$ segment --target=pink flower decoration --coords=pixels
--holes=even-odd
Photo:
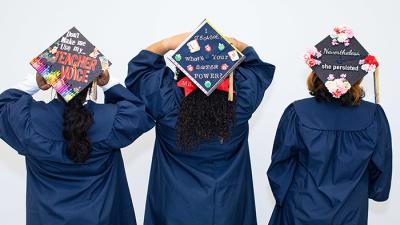
[[[191,72],[195,69],[194,68],[192,65],[188,65],[187,68],[188,71]]]
[[[349,46],[350,44],[350,39],[354,37],[353,32],[348,26],[342,25],[343,26],[338,26],[334,27],[333,31],[330,35],[332,39],[332,45],[334,45],[334,46],[339,44],[342,43],[346,46]]]
[[[321,57],[322,55],[320,51],[318,51],[314,46],[314,48],[307,50],[304,56],[305,61],[308,66],[312,67],[316,65],[320,65],[321,63],[321,61],[316,59]]]
[[[353,38],[354,37],[353,32],[350,28],[348,28],[345,30],[345,34],[346,33],[348,38]]]
[[[347,91],[345,87],[343,86],[339,86],[337,90],[338,91],[343,94],[344,93],[348,92]]]
[[[337,79],[335,79],[333,74],[330,74],[328,77],[326,83],[325,81],[325,85],[328,90],[332,95],[335,98],[339,98],[344,94],[351,88],[351,84],[345,79],[344,74],[341,75],[341,78]]]
[[[316,65],[315,60],[313,59],[309,59],[305,62],[311,67],[312,67]]]

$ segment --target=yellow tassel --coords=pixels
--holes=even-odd
[[[375,99],[375,103],[378,104],[380,103],[380,99],[379,84],[379,68],[376,68],[374,74],[374,85]]]
[[[233,93],[234,79],[233,70],[229,76],[229,88],[228,97],[228,101],[233,101]]]
[[[91,93],[91,98],[93,101],[97,101],[97,81],[94,80],[92,84]]]

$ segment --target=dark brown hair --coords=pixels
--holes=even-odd
[[[342,105],[347,106],[354,106],[359,105],[362,99],[365,95],[365,93],[361,86],[360,86],[362,79],[358,81],[354,84],[352,86],[348,91],[348,92],[343,95],[339,98],[334,98],[328,90],[325,85],[321,80],[316,74],[312,72],[308,77],[307,81],[307,85],[309,90],[310,95],[314,96],[318,101],[333,102],[338,102]]]

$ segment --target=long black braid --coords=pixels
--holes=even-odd
[[[84,106],[90,85],[89,85],[70,101],[66,104],[64,111],[64,124],[63,135],[67,144],[67,153],[70,158],[76,163],[84,163],[89,159],[91,151],[91,143],[87,133],[89,129],[93,123],[93,117],[91,112]],[[63,98],[59,96],[59,100]]]

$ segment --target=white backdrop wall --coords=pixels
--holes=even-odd
[[[71,0],[67,1],[41,0],[33,1],[14,0],[0,2],[0,64],[2,80],[0,84],[1,91],[14,85],[23,79],[26,74],[34,72],[28,63],[30,59],[39,53],[68,29],[75,26],[107,56],[113,63],[111,74],[122,81],[126,75],[128,61],[142,49],[153,42],[176,33],[193,30],[206,16],[226,35],[233,36],[255,47],[261,57],[277,66],[275,78],[262,103],[250,122],[250,145],[258,220],[258,224],[267,224],[274,205],[274,200],[269,187],[265,172],[270,162],[271,149],[278,121],[285,107],[293,101],[308,96],[305,84],[306,76],[309,71],[302,59],[302,53],[327,35],[335,24],[345,24],[352,26],[357,37],[369,51],[377,56],[381,64],[381,103],[386,112],[392,128],[394,159],[392,192],[389,201],[382,203],[371,202],[369,221],[371,225],[399,225],[400,190],[399,155],[400,109],[398,95],[400,80],[398,56],[400,48],[399,41],[400,1],[382,0],[378,1],[362,0],[347,1],[343,0],[329,1],[315,0],[291,1],[287,0],[277,1],[258,0],[238,1],[217,1],[213,0],[191,1],[170,0],[166,1],[93,1]],[[25,199],[26,177],[24,159],[3,142],[0,141],[0,225],[25,225]],[[138,224],[142,224],[154,136],[154,129],[141,137],[133,144],[123,150],[129,184],[137,216]],[[372,85],[372,75],[363,80],[368,99],[373,99]],[[35,98],[47,101],[51,99],[51,92],[38,93]]]

